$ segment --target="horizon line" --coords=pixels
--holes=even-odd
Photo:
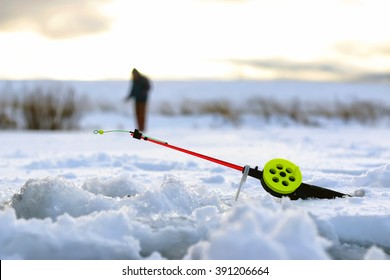
[[[155,79],[151,78],[152,82],[284,82],[282,81],[291,82],[326,83],[367,83],[386,84],[390,84],[390,76],[387,78],[367,78],[345,79],[310,79],[288,78],[265,78],[261,79],[249,78],[205,78],[161,78]],[[32,81],[73,82],[128,82],[132,79],[111,78],[93,79],[68,79],[46,78],[17,78],[13,79],[5,78],[0,77],[0,81],[7,82],[24,82]]]

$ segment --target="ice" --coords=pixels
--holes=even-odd
[[[386,255],[383,251],[383,250],[375,246],[372,246],[366,253],[364,257],[364,259],[369,260],[386,260]]]
[[[318,235],[317,229],[315,224],[308,214],[299,209],[292,207],[285,209],[279,204],[271,202],[272,207],[269,207],[269,201],[264,205],[260,202],[253,202],[249,205],[240,205],[236,207],[226,217],[222,219],[220,226],[210,234],[210,237],[194,246],[189,249],[188,258],[203,259],[328,259],[325,249],[328,243]]]
[[[390,188],[390,163],[388,163],[380,166],[379,167],[368,170],[363,174],[355,179],[355,184],[357,184],[365,186],[381,188]]]
[[[96,196],[76,186],[72,183],[61,178],[46,178],[44,179],[32,179],[28,180],[21,190],[12,197],[11,205],[18,217],[28,219],[34,218],[43,219],[48,217],[54,219],[66,213],[67,214],[76,217],[87,215],[94,212],[104,210],[108,210],[113,207],[109,200],[113,199],[102,196]]]
[[[287,82],[248,82],[242,81],[219,83],[211,82],[160,82],[155,85],[147,134],[172,144],[239,165],[262,168],[269,159],[280,157],[288,159],[299,166],[305,182],[351,194],[353,197],[330,200],[294,200],[274,198],[264,191],[257,179],[248,177],[237,202],[235,197],[242,174],[238,171],[143,141],[134,140],[126,133],[95,135],[92,130],[124,128],[131,130],[134,122],[130,105],[118,105],[118,113],[93,110],[82,118],[80,131],[40,132],[18,130],[0,131],[0,232],[0,259],[372,259],[390,259],[390,133],[387,120],[368,125],[337,120],[321,120],[322,126],[313,127],[276,118],[266,121],[255,116],[245,115],[236,123],[214,115],[167,116],[159,114],[156,108],[160,102],[172,101],[174,107],[185,99],[203,100],[225,99],[242,106],[248,98],[266,95],[287,103],[298,97],[315,102],[361,100],[370,98],[386,103],[390,92],[388,85]],[[97,102],[103,101],[112,105],[121,102],[127,83],[103,82],[68,82]],[[33,82],[21,83],[17,86],[33,86]]]

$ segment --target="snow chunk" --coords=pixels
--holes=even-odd
[[[376,168],[372,169],[368,171],[364,174],[353,180],[356,181],[352,184],[356,185],[376,187],[383,188],[390,188],[390,163],[389,163]]]
[[[229,213],[216,230],[212,232],[207,240],[198,243],[190,248],[187,258],[196,259],[327,259],[329,258],[325,250],[329,243],[319,236],[315,223],[306,212],[295,208],[284,205],[274,205],[277,210],[275,211],[264,205],[263,201],[259,203],[253,201],[249,204],[236,206],[231,213]],[[264,200],[265,204],[269,206],[269,201]]]
[[[352,242],[360,244],[373,244],[381,247],[385,247],[390,248],[390,215],[375,215],[359,216],[353,215],[349,216],[345,215],[346,216],[337,216],[330,219],[330,221],[333,225],[335,231],[341,240],[348,240],[351,244]]]
[[[100,194],[105,196],[114,198],[117,197],[133,196],[141,193],[142,189],[134,185],[130,180],[130,179],[125,176],[121,176],[104,181],[98,178],[89,179],[83,184],[82,189],[87,191],[96,195]]]
[[[0,224],[8,230],[0,232],[0,259],[114,259],[140,259],[140,245],[138,240],[131,236],[132,228],[132,223],[128,216],[124,211],[116,212],[104,212],[79,218],[75,218],[68,215],[63,215],[55,222],[49,219],[40,220],[36,219],[29,220],[17,219],[16,214],[13,209],[9,209],[0,212]]]
[[[49,177],[44,179],[29,179],[21,189],[21,190],[12,197],[11,205],[15,210],[17,217],[26,219],[35,218],[43,219],[48,217],[55,219],[59,216],[65,213],[75,217],[89,214],[96,211],[108,210],[112,208],[112,199],[101,196],[97,196],[78,187],[63,178],[53,178]]]
[[[202,178],[202,180],[204,183],[219,184],[223,183],[225,182],[225,178],[223,176],[219,175],[215,175],[213,176]]]
[[[382,249],[377,247],[378,246],[371,246],[369,250],[366,253],[364,257],[365,260],[386,260],[387,258],[385,253]]]

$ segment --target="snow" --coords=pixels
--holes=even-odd
[[[129,104],[120,105],[127,89],[127,82],[63,82],[72,84],[78,91],[109,105],[118,104],[118,112],[99,110],[91,111],[83,117],[79,131],[42,132],[15,130],[0,130],[0,259],[390,259],[390,133],[388,120],[382,120],[373,125],[327,120],[323,126],[316,127],[276,120],[265,121],[255,116],[245,115],[239,124],[231,123],[216,115],[164,116],[153,110],[149,118],[147,135],[166,141],[171,144],[237,164],[263,167],[268,160],[279,157],[286,158],[300,166],[305,182],[356,195],[352,197],[329,200],[294,200],[275,198],[266,193],[257,180],[248,177],[237,202],[234,198],[241,179],[240,172],[150,143],[133,139],[126,133],[93,134],[94,129],[133,129],[134,122]],[[384,103],[389,101],[390,88],[389,84],[353,84],[286,82],[163,82],[155,83],[151,107],[157,108],[162,101],[177,104],[182,100],[215,99],[222,97],[239,104],[240,100],[263,93],[269,96],[282,92],[277,98],[299,98],[317,101],[371,99]],[[28,86],[30,82],[13,82],[12,88]],[[234,92],[243,92],[240,97]]]

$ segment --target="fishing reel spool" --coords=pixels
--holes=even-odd
[[[235,200],[237,201],[242,188],[243,184],[246,180],[247,176],[253,177],[260,180],[262,186],[267,192],[276,197],[288,196],[293,193],[299,188],[302,183],[302,175],[300,170],[298,166],[291,162],[285,159],[280,158],[276,158],[271,160],[266,163],[263,170],[259,170],[257,166],[254,169],[247,165],[244,168],[242,172],[243,174],[237,191]]]
[[[275,196],[288,195],[292,193],[301,185],[302,181],[302,175],[300,170],[298,166],[291,162],[285,159],[280,158],[276,158],[271,160],[266,163],[263,170],[263,174],[261,182],[262,186],[269,192]]]
[[[288,160],[280,158],[276,158],[267,162],[264,167],[264,170],[258,170],[258,167],[254,168],[250,168],[246,175],[259,179],[264,190],[276,197],[288,197],[292,200],[303,199],[331,199],[349,196],[348,194],[341,193],[333,190],[302,182],[302,175],[298,166]]]

